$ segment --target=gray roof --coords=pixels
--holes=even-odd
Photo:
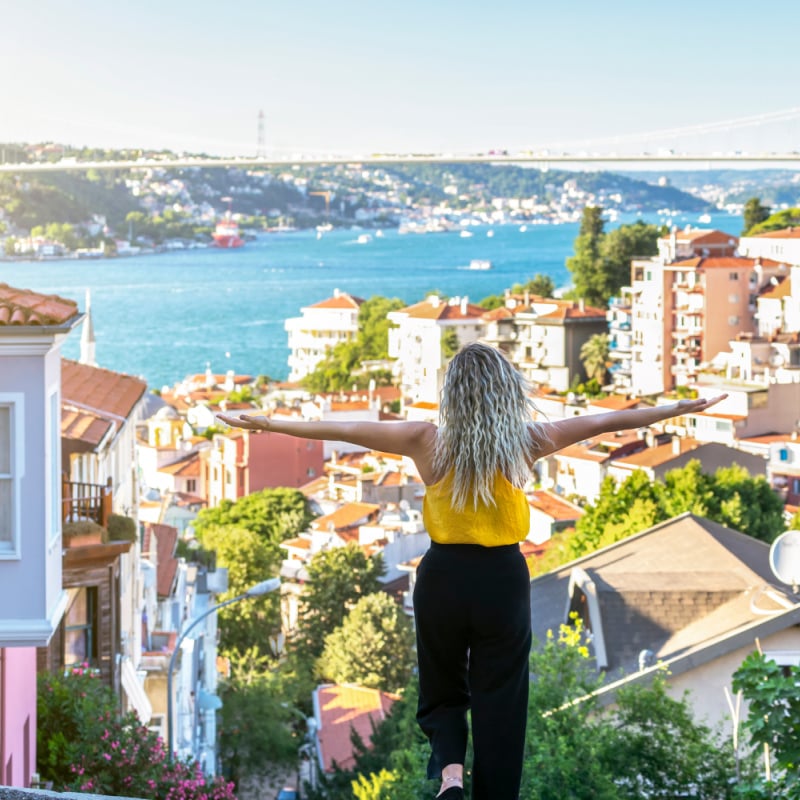
[[[706,519],[687,513],[577,560],[531,582],[532,625],[534,636],[543,641],[548,629],[556,630],[572,609],[578,611],[593,634],[596,660],[613,675],[639,672],[639,655],[647,649],[656,660],[667,661],[758,626],[774,623],[786,614],[800,619],[800,607],[786,587],[779,586],[769,567],[769,545]]]

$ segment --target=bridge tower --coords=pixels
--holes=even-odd
[[[262,158],[266,157],[265,139],[264,114],[263,109],[259,111],[258,117],[257,136],[256,158]]]

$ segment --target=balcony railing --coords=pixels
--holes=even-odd
[[[111,479],[104,485],[69,481],[65,475],[62,480],[62,522],[66,523],[84,520],[90,520],[106,528],[112,511],[112,498]]]

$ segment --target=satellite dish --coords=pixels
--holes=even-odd
[[[779,536],[771,545],[769,556],[770,567],[773,573],[782,583],[791,585],[795,591],[800,583],[800,530],[789,530]]]

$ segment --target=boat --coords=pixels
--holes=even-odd
[[[527,231],[527,225],[524,225],[524,224],[519,227],[519,232],[524,233]]]
[[[469,238],[473,236],[473,233],[467,230],[462,230],[460,233],[460,237],[463,238]]]
[[[493,264],[491,260],[485,259],[473,259],[470,263],[468,269],[473,270],[488,270],[493,268]]]
[[[223,218],[217,224],[214,232],[212,235],[214,246],[225,249],[236,248],[243,246],[244,241],[240,234],[238,224],[233,220],[231,212],[231,206],[232,198],[224,196],[221,200],[228,203],[228,208]]]
[[[494,236],[494,231],[491,229],[487,231],[486,236],[490,238]]]
[[[710,224],[712,220],[710,215],[706,213],[707,214],[703,214],[698,217],[698,222],[702,224]]]
[[[215,246],[221,248],[237,248],[243,246],[244,242],[239,233],[239,228],[237,223],[233,221],[229,216],[218,223],[212,236]]]
[[[357,242],[360,244],[367,244],[372,240],[372,236],[369,234],[362,234],[358,236]]]

